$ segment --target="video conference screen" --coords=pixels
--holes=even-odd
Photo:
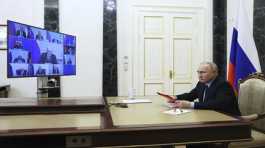
[[[75,36],[54,32],[24,24],[8,20],[7,25],[8,25],[7,36],[7,44],[8,48],[7,61],[7,78],[30,77],[58,76],[69,75],[76,75],[76,38]]]

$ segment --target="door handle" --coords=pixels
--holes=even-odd
[[[169,72],[169,77],[172,81],[173,75],[173,71],[171,69]]]
[[[173,70],[170,70],[169,73],[169,77],[171,80],[174,79],[175,74]]]

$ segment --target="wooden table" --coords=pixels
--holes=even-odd
[[[175,116],[164,114],[163,111],[168,109],[162,99],[157,96],[145,97],[153,101],[151,103],[129,104],[127,108],[120,108],[113,104],[119,103],[123,97],[112,97],[107,98],[108,104],[105,109],[97,113],[52,114],[17,115],[4,115],[0,116],[0,147],[8,148],[17,146],[30,148],[36,147],[40,148],[49,147],[109,147],[117,146],[119,147],[132,146],[181,144],[209,142],[226,142],[251,140],[251,136],[250,123],[218,112],[207,110],[193,110],[192,112]]]
[[[91,112],[99,112],[103,109],[105,109],[105,102],[103,97],[98,96],[96,97],[91,96],[89,97],[72,97],[44,98],[1,98],[0,101],[0,115],[7,114],[16,114],[14,115],[21,114],[37,114],[41,113],[42,114],[46,113],[46,114],[50,113],[54,114],[55,113],[75,113],[86,112],[84,113]]]

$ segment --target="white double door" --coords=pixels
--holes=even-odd
[[[200,62],[207,60],[211,60],[210,55],[211,55],[210,44],[211,40],[207,41],[211,28],[206,23],[205,12],[203,9],[191,8],[177,8],[137,7],[133,9],[133,18],[132,22],[133,26],[131,31],[132,37],[131,50],[128,57],[131,58],[127,78],[130,82],[124,83],[120,82],[122,88],[122,84],[128,84],[128,89],[134,88],[137,95],[155,95],[157,91],[164,92],[173,95],[190,90],[197,83],[197,76],[196,71]],[[120,74],[124,74],[121,71]]]

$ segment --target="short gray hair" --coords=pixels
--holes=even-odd
[[[217,76],[218,74],[218,67],[214,62],[204,61],[205,62],[201,62],[200,65],[209,65],[211,69],[212,69],[214,73],[216,73]]]

